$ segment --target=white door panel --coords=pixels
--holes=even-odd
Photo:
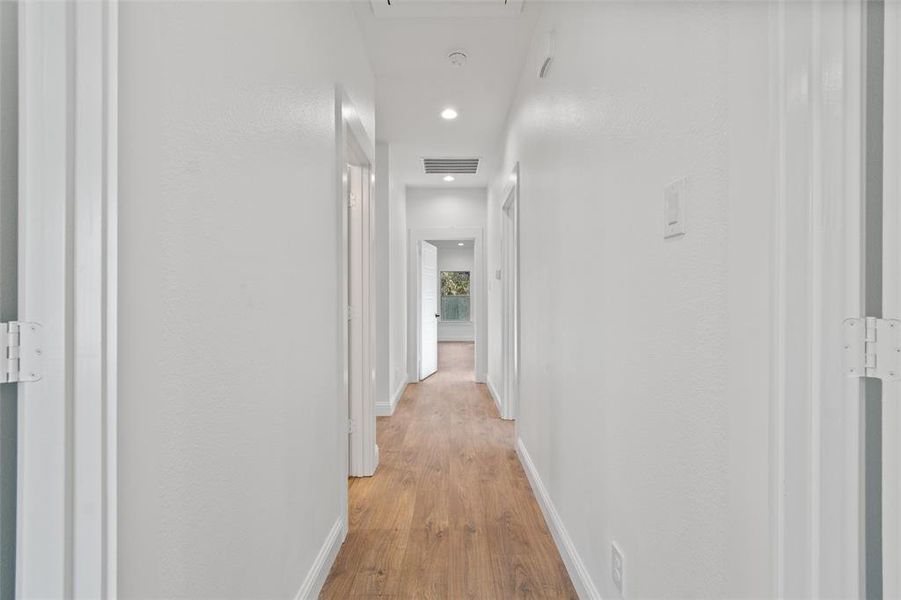
[[[0,2],[0,319],[7,321],[17,319],[17,274],[16,269],[17,247],[18,127],[18,79],[17,62],[18,58],[17,7],[15,2]],[[17,426],[16,385],[2,385],[0,389],[0,598],[13,598],[15,593],[16,495],[17,466],[16,462]]]
[[[419,251],[420,274],[421,280],[420,290],[421,314],[421,349],[419,378],[424,379],[437,371],[437,338],[438,314],[438,288],[437,247],[427,242],[421,240]]]

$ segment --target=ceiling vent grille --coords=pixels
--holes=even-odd
[[[371,7],[376,18],[489,18],[498,17],[515,18],[521,16],[523,0],[369,0]]]
[[[422,161],[424,174],[477,174],[480,162],[480,158],[423,158]]]

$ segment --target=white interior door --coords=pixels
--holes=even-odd
[[[438,363],[438,337],[437,333],[439,316],[438,303],[438,286],[437,247],[425,241],[420,241],[419,253],[420,275],[420,331],[420,354],[419,379],[424,379],[437,371]]]
[[[16,2],[0,2],[0,320],[8,321],[17,319],[17,242],[18,166],[18,23]],[[15,594],[15,574],[17,459],[17,390],[15,384],[0,385],[0,598],[13,598]]]

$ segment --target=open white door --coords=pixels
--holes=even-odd
[[[419,380],[424,379],[437,371],[437,331],[439,315],[438,308],[438,288],[437,247],[425,241],[420,241],[419,252],[420,276],[420,326],[421,334],[419,374]]]
[[[17,249],[18,159],[18,71],[17,67],[18,45],[17,2],[0,2],[0,321],[11,321],[17,317]],[[0,385],[0,598],[13,598],[15,594],[16,495],[17,460],[16,456],[17,434],[17,412],[16,385]]]

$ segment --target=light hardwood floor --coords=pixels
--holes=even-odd
[[[472,343],[441,343],[439,350],[439,371],[425,381],[409,386],[392,417],[378,418],[377,435],[381,463],[375,477],[350,480],[349,532],[319,597],[333,599],[376,597],[401,599],[414,598],[454,599],[471,598],[577,598],[515,452],[513,423],[501,420],[485,386],[474,382]]]

